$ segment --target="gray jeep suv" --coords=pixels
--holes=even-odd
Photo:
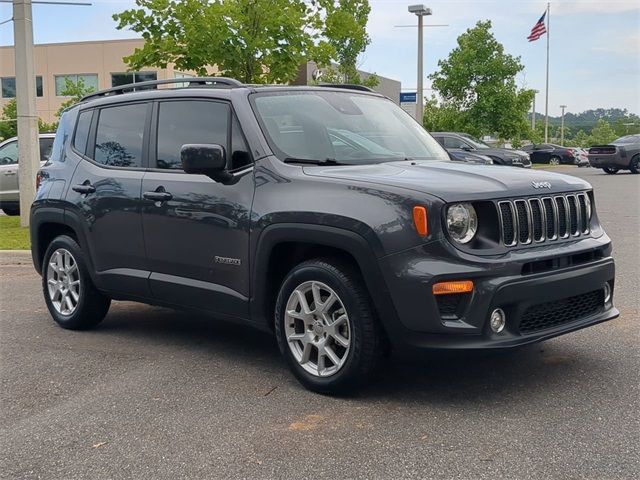
[[[613,304],[614,270],[610,241],[598,220],[591,185],[575,177],[450,161],[442,147],[393,102],[362,87],[328,87],[250,86],[225,78],[179,79],[187,87],[151,89],[175,81],[160,81],[124,86],[93,94],[62,114],[50,161],[40,170],[41,183],[31,211],[32,256],[36,270],[41,273],[44,298],[53,319],[65,329],[87,329],[101,322],[114,298],[208,313],[274,332],[285,359],[300,382],[312,390],[331,393],[353,389],[369,379],[384,356],[392,351],[435,348],[478,349],[514,347],[550,338],[617,317]]]

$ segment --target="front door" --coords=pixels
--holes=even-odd
[[[149,164],[150,168],[144,176],[142,187],[143,203],[143,226],[147,257],[151,268],[150,284],[153,295],[164,302],[203,309],[221,314],[244,318],[248,317],[249,277],[249,249],[250,215],[254,189],[253,170],[245,142],[229,103],[221,101],[180,99],[157,102],[154,109]],[[225,148],[228,167],[237,177],[229,184],[219,183],[204,175],[187,174],[182,171],[180,148],[186,144],[219,144]]]

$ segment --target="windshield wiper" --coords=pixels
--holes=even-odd
[[[334,159],[328,158],[324,160],[307,159],[297,158],[288,157],[283,160],[285,164],[286,163],[290,163],[305,164],[326,166],[341,165],[348,165],[340,162]]]

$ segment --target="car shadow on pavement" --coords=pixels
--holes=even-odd
[[[577,383],[582,376],[593,375],[601,376],[599,371],[610,367],[585,345],[571,341],[566,337],[511,350],[477,351],[432,351],[407,357],[392,356],[384,359],[382,369],[374,382],[362,388],[351,400],[385,400],[418,402],[432,404],[453,403],[461,405],[485,402],[492,404],[508,399],[518,398],[521,402],[528,395],[553,395],[554,390],[566,390],[566,383]],[[292,377],[280,355],[274,337],[266,332],[204,316],[161,308],[119,302],[95,332],[105,342],[115,341],[134,345],[139,353],[169,349],[172,355],[190,356],[197,352],[198,356],[237,365],[258,377],[266,375],[274,376],[270,381],[275,385],[304,390]]]

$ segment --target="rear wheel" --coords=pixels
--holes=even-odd
[[[552,156],[549,160],[549,165],[553,165],[555,166],[560,165],[561,161],[561,159],[560,158],[556,156]]]
[[[63,328],[78,330],[93,328],[105,317],[110,305],[110,299],[101,294],[94,286],[87,269],[82,250],[74,239],[65,234],[54,239],[48,247],[43,260],[42,285],[46,304],[53,319]]]
[[[639,174],[640,172],[640,155],[635,155],[632,159],[630,163],[630,169],[633,174]]]
[[[617,173],[618,172],[618,168],[614,167],[604,167],[603,170],[608,174],[612,175]]]
[[[343,393],[354,390],[370,379],[375,372],[385,351],[384,335],[372,308],[370,298],[359,273],[348,264],[332,259],[315,259],[300,264],[289,273],[282,284],[276,303],[276,333],[280,349],[295,377],[308,389],[322,393]]]

